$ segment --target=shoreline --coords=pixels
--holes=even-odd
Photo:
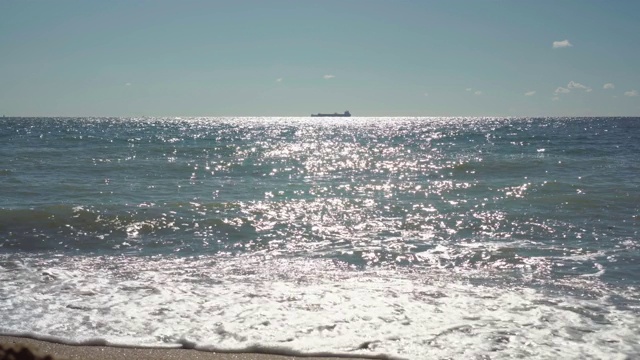
[[[181,359],[188,360],[298,360],[302,359],[325,360],[334,360],[346,358],[364,360],[366,358],[335,356],[299,356],[256,353],[231,353],[211,352],[192,349],[178,348],[162,348],[124,347],[95,345],[70,345],[24,337],[0,335],[0,347],[5,348],[13,348],[26,347],[43,359],[50,355],[54,360],[80,360],[84,359],[99,360],[125,360],[129,359],[150,360],[177,360]]]

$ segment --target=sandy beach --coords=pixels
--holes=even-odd
[[[127,359],[152,360],[176,360],[180,359],[189,360],[287,360],[306,359],[325,360],[338,359],[331,357],[299,357],[252,353],[216,353],[186,349],[133,348],[102,346],[78,346],[61,344],[26,338],[7,336],[0,336],[0,344],[2,348],[26,346],[40,356],[50,355],[56,360],[78,360],[82,359],[101,360],[123,360]],[[3,355],[0,351],[0,360],[4,360]]]

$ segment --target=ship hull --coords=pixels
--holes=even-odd
[[[341,113],[325,114],[321,113],[315,114],[311,114],[311,117],[351,117],[351,115],[349,111],[345,111],[344,113],[340,114]]]

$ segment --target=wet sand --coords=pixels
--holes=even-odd
[[[132,359],[149,360],[264,360],[298,360],[303,359],[326,360],[334,360],[339,358],[331,357],[301,357],[251,353],[216,353],[186,349],[133,348],[129,348],[105,346],[84,346],[68,345],[20,337],[0,336],[0,344],[4,348],[21,346],[26,346],[37,354],[43,356],[50,355],[56,360],[78,360],[82,359],[99,360],[128,360]],[[3,359],[0,352],[0,360]]]

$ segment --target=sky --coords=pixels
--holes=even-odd
[[[355,116],[640,116],[640,0],[413,0],[208,0],[204,1],[182,0],[0,0],[0,115],[13,116],[307,116],[312,113],[349,111]]]

